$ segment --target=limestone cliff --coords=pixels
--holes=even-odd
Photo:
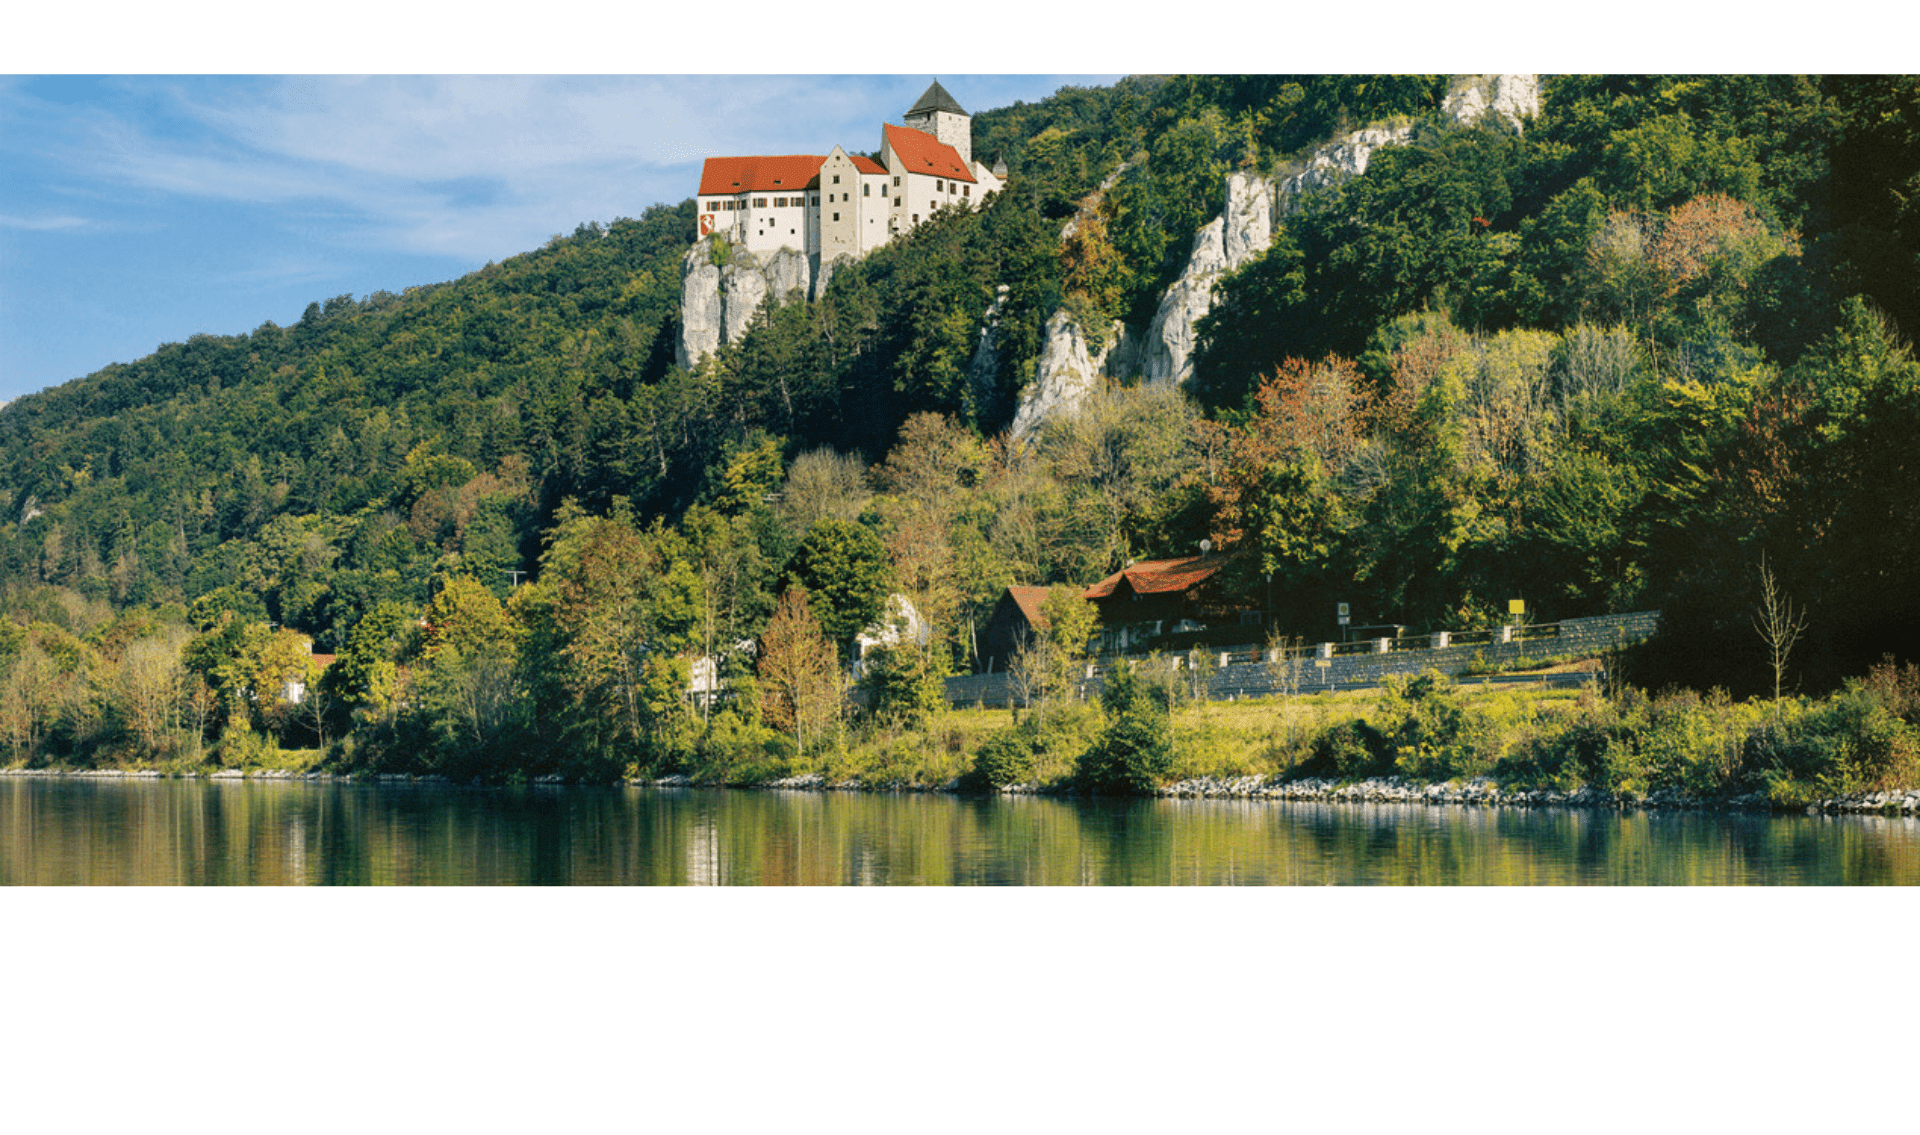
[[[682,261],[681,337],[675,353],[678,364],[688,368],[724,344],[738,340],[769,295],[781,304],[792,298],[811,298],[816,277],[809,256],[790,249],[759,257],[736,246],[717,265],[712,236],[695,242]]]
[[[1490,111],[1518,130],[1523,128],[1525,121],[1539,112],[1540,88],[1538,75],[1475,75],[1455,77],[1451,88],[1442,105],[1443,114],[1458,122],[1472,124]]]
[[[1383,148],[1408,143],[1417,131],[1414,123],[1371,125],[1322,146],[1280,171],[1274,181],[1240,172],[1228,176],[1223,213],[1196,234],[1187,265],[1165,294],[1145,335],[1143,364],[1138,374],[1149,381],[1185,382],[1191,377],[1196,323],[1211,309],[1212,288],[1223,275],[1260,256],[1271,244],[1276,226],[1314,194],[1365,173],[1373,155]],[[1457,123],[1472,124],[1493,113],[1518,130],[1539,108],[1539,81],[1534,75],[1485,75],[1456,77],[1443,103],[1442,114]]]
[[[984,403],[991,399],[1000,362],[999,341],[999,323],[1010,290],[1007,285],[998,285],[994,299],[985,312],[976,348],[970,362],[968,379],[977,399]]]
[[[1130,355],[1134,349],[1121,323],[1115,321],[1109,330],[1106,345],[1098,351],[1090,348],[1085,335],[1067,311],[1058,310],[1048,319],[1041,353],[1035,367],[1035,379],[1023,390],[1010,435],[1015,441],[1022,439],[1050,418],[1075,412],[1089,394],[1097,389],[1110,361]]]

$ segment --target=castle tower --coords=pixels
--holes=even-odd
[[[907,127],[932,135],[941,142],[954,148],[965,164],[971,165],[971,117],[943,87],[936,79],[903,118]]]

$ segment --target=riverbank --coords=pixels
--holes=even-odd
[[[1154,794],[1157,798],[1266,800],[1361,805],[1384,804],[1520,808],[1659,809],[1701,811],[1769,812],[1783,814],[1873,814],[1920,815],[1920,789],[1866,792],[1789,806],[1773,801],[1762,791],[1727,797],[1703,797],[1668,791],[1639,796],[1586,788],[1572,790],[1505,788],[1487,777],[1439,783],[1419,783],[1403,777],[1376,777],[1359,780],[1249,776],[1190,778],[1162,787]],[[471,788],[568,787],[575,784],[555,775],[519,783],[462,781],[435,774],[366,774],[266,769],[183,773],[150,769],[87,770],[0,768],[0,777],[93,780],[149,780],[180,779],[437,786]],[[1081,795],[1069,786],[1020,784],[980,793],[958,780],[943,784],[864,783],[858,779],[833,780],[817,772],[759,782],[724,785],[701,784],[686,774],[627,778],[625,786],[664,790],[702,788],[772,791],[927,793],[959,796],[1024,795],[1072,798]]]

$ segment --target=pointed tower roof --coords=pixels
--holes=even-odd
[[[936,79],[907,113],[907,117],[938,111],[942,111],[962,115],[968,114]]]

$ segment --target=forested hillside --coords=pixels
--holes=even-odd
[[[979,114],[973,152],[1009,163],[1010,187],[979,210],[953,210],[834,275],[821,300],[765,308],[752,332],[689,369],[673,364],[681,260],[694,240],[691,201],[600,224],[451,283],[312,304],[297,325],[183,342],[0,408],[1,716],[17,758],[225,751],[235,745],[346,743],[365,762],[407,752],[442,767],[603,768],[754,748],[763,730],[812,743],[817,643],[838,652],[900,592],[935,629],[925,649],[890,652],[869,679],[880,712],[923,713],[933,678],[974,664],[976,630],[1007,583],[1087,585],[1132,559],[1190,553],[1203,537],[1232,558],[1236,588],[1268,587],[1285,630],[1322,638],[1336,597],[1373,620],[1434,629],[1483,626],[1517,596],[1544,618],[1661,607],[1671,633],[1637,662],[1641,682],[1762,689],[1772,676],[1753,622],[1763,566],[1806,618],[1793,680],[1823,691],[1891,652],[1911,658],[1920,629],[1920,477],[1907,449],[1920,434],[1920,374],[1905,343],[1920,320],[1920,84],[1904,78],[1555,77],[1531,122],[1457,125],[1436,113],[1450,86],[1441,75],[1138,78]],[[1016,445],[1004,435],[1056,311],[1098,337],[1112,320],[1143,327],[1236,172],[1287,172],[1314,146],[1380,120],[1414,124],[1413,138],[1289,216],[1266,251],[1218,285],[1189,386],[1116,384]],[[696,659],[716,657],[731,692],[713,705],[685,697]],[[969,369],[999,287],[994,371]],[[293,702],[270,694],[304,666],[322,695]],[[306,644],[339,657],[320,683]]]

